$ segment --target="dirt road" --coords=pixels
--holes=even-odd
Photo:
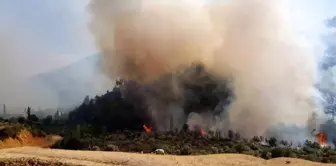
[[[265,160],[251,156],[238,154],[221,154],[215,155],[193,156],[180,156],[166,155],[140,154],[134,153],[112,152],[83,151],[71,151],[65,150],[45,149],[33,147],[25,147],[21,148],[0,149],[0,158],[36,158],[46,160],[60,161],[71,164],[77,164],[89,166],[123,165],[132,166],[152,166],[150,165],[171,166],[175,165],[182,166],[224,166],[262,166],[293,165],[297,166],[301,165],[310,166],[317,166],[332,165],[336,166],[336,164],[328,164],[316,163],[298,159],[280,158],[269,160]],[[290,163],[286,165],[286,161],[290,161]]]

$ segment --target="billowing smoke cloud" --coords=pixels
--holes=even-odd
[[[176,111],[175,115],[179,115],[182,103],[178,103],[184,86],[180,86],[181,69],[196,63],[202,64],[207,72],[222,81],[230,78],[235,98],[231,104],[219,115],[214,118],[208,118],[214,115],[207,113],[197,115],[191,113],[189,120],[190,124],[199,123],[209,123],[220,129],[231,129],[241,132],[244,136],[263,135],[270,128],[279,124],[292,125],[306,125],[309,118],[316,108],[314,101],[315,91],[314,84],[316,69],[315,58],[308,47],[296,38],[286,17],[286,5],[281,1],[270,1],[256,0],[248,1],[240,0],[211,3],[205,3],[195,0],[172,0],[166,1],[142,0],[114,0],[106,1],[92,0],[89,6],[92,16],[90,27],[95,37],[97,45],[104,55],[102,70],[113,79],[119,77],[149,84],[151,89],[156,89],[155,93],[160,94],[161,98],[156,95],[148,95],[153,116],[165,117],[172,110]],[[161,77],[169,73],[173,73],[169,82]],[[161,118],[157,118],[157,123],[163,131],[165,129],[159,123],[166,123]]]

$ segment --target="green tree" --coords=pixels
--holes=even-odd
[[[51,125],[53,121],[53,119],[51,115],[48,115],[47,117],[43,119],[43,124],[46,125]]]

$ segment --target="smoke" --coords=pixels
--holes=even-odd
[[[147,93],[150,110],[159,128],[164,131],[167,127],[166,122],[172,111],[176,111],[173,115],[182,114],[184,91],[183,83],[189,78],[188,74],[184,74],[180,71],[195,64],[201,64],[209,74],[213,76],[218,83],[223,85],[223,80],[230,80],[230,86],[233,90],[234,98],[229,106],[222,108],[221,114],[213,115],[206,108],[201,115],[189,115],[188,122],[192,125],[198,123],[209,128],[228,129],[236,130],[246,136],[263,135],[271,128],[280,124],[304,126],[313,112],[317,109],[314,98],[317,93],[314,87],[316,71],[316,59],[309,47],[299,40],[293,31],[287,15],[287,6],[283,1],[272,2],[257,0],[246,1],[240,0],[211,3],[205,3],[195,0],[172,0],[166,1],[116,0],[106,1],[92,0],[89,6],[92,18],[90,23],[90,27],[94,35],[98,49],[103,53],[102,70],[112,79],[119,77],[130,80],[135,80],[145,85],[150,89],[154,89],[155,93]],[[197,80],[190,80],[191,83],[198,84]]]

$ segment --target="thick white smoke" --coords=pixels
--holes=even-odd
[[[221,78],[232,78],[232,83],[235,99],[227,109],[229,115],[211,123],[216,123],[217,128],[231,128],[247,136],[262,135],[271,127],[280,123],[285,124],[306,125],[307,121],[316,108],[313,98],[316,92],[314,86],[316,67],[315,58],[310,49],[297,40],[286,17],[287,6],[281,1],[249,0],[251,1],[239,0],[211,3],[205,3],[195,0],[148,0],[144,1],[138,0],[112,0],[108,1],[92,0],[89,6],[92,14],[91,28],[96,40],[97,45],[104,55],[104,60],[103,70],[112,78],[121,77],[147,83],[157,79],[167,73],[176,73],[182,68],[193,63],[200,63],[204,65],[207,71]],[[171,88],[159,91],[160,93],[178,95],[178,89]],[[195,122],[208,121],[206,119],[193,121]],[[158,105],[155,99],[153,105]],[[157,107],[153,112],[158,113]],[[151,86],[161,85],[158,83]],[[166,85],[168,81],[163,81]]]

